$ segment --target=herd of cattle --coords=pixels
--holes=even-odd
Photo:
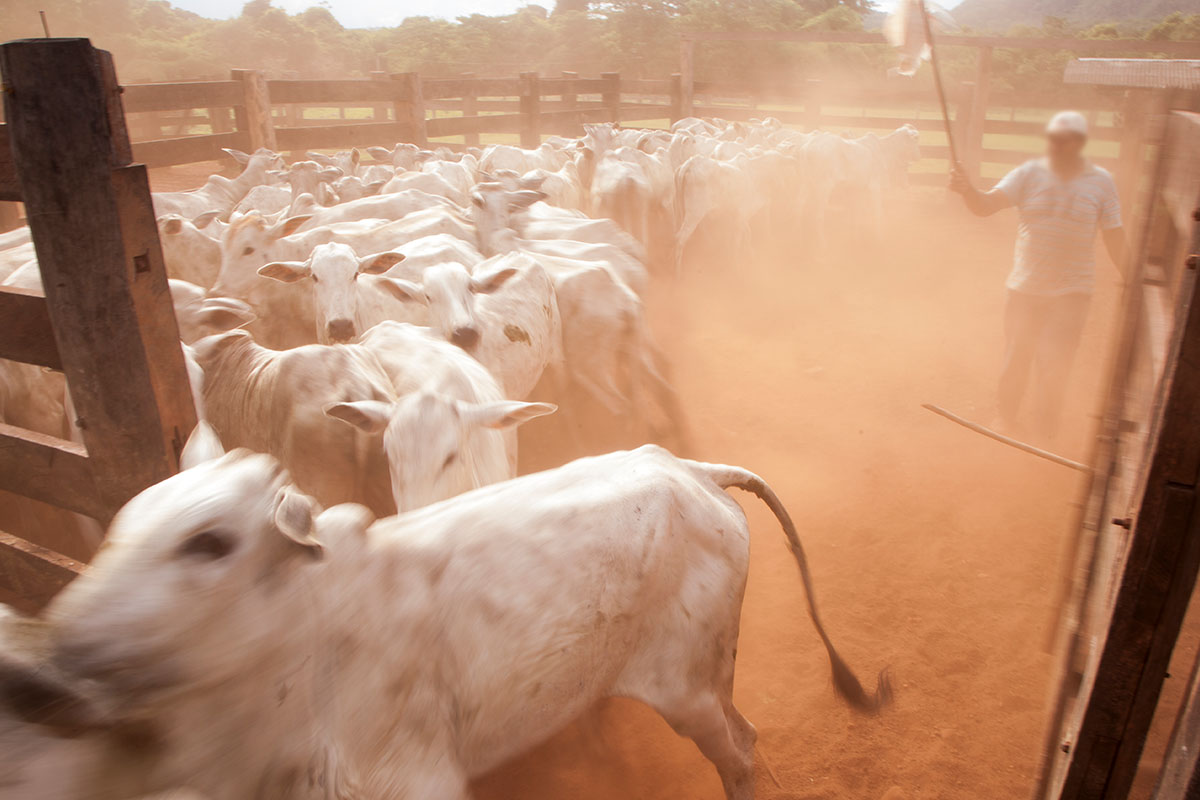
[[[818,238],[834,194],[849,191],[867,226],[881,213],[883,192],[918,155],[915,129],[855,138],[790,130],[771,119],[744,124],[686,118],[665,131],[589,125],[581,139],[551,139],[535,150],[499,145],[459,152],[397,146],[306,157],[289,165],[275,152],[229,153],[243,165],[236,179],[214,175],[198,190],[153,195],[182,345],[201,424],[185,447],[182,473],[143,492],[118,514],[88,572],[66,589],[43,618],[2,622],[10,646],[0,661],[0,798],[125,798],[182,786],[215,798],[467,798],[468,780],[548,736],[604,695],[634,696],[655,708],[715,764],[729,798],[752,798],[753,728],[732,705],[733,661],[750,544],[744,515],[723,489],[739,486],[763,498],[783,526],[841,694],[861,710],[875,711],[889,698],[886,680],[868,695],[838,656],[818,619],[798,533],[770,487],[745,470],[683,460],[654,445],[577,461],[518,479],[516,425],[561,408],[568,436],[587,428],[574,399],[601,407],[640,435],[686,447],[682,412],[651,334],[643,301],[651,271],[679,271],[697,230],[715,227],[746,248],[754,227],[807,218]],[[61,375],[0,361],[0,421],[68,439],[79,436]],[[41,280],[27,229],[0,236],[0,284],[37,290]]]

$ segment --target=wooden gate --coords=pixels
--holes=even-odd
[[[196,420],[161,252],[145,166],[133,163],[112,56],[93,48],[86,39],[41,39],[0,44],[6,126],[0,126],[0,199],[25,203],[45,295],[0,288],[0,357],[64,372],[82,440],[81,444],[0,424],[0,488],[106,522],[132,495],[178,471],[178,453]],[[0,595],[28,610],[40,607],[77,572],[79,565],[34,543],[0,531]]]
[[[1074,574],[1059,631],[1057,677],[1041,778],[1036,796],[1040,800],[1073,800],[1126,797],[1132,784],[1169,661],[1200,568],[1200,509],[1196,505],[1200,468],[1200,306],[1196,271],[1200,238],[1200,114],[1174,111],[1167,119],[1155,177],[1128,280],[1118,350],[1114,361],[1074,551]],[[1185,795],[1166,793],[1163,800]]]

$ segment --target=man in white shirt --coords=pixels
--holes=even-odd
[[[951,172],[950,189],[962,195],[969,211],[979,216],[988,216],[1013,205],[1018,208],[1019,224],[1013,268],[1008,278],[1005,323],[1006,352],[998,392],[999,425],[1014,430],[1023,398],[1028,394],[1038,434],[1052,437],[1057,427],[1069,375],[1080,340],[1095,283],[1094,240],[1099,229],[1110,259],[1122,269],[1124,239],[1117,191],[1110,173],[1086,160],[1083,153],[1087,140],[1087,120],[1076,111],[1056,113],[1046,128],[1047,156],[1026,162],[1010,172],[988,192],[975,189],[958,167]]]

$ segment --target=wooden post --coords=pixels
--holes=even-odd
[[[389,116],[389,111],[387,103],[377,103],[373,106],[372,115],[373,120],[377,122],[384,122],[388,120]],[[374,70],[369,73],[369,78],[374,81],[385,81],[389,79],[388,73],[378,70]]]
[[[681,78],[680,105],[680,118],[693,116],[694,110],[694,59],[695,41],[689,38],[681,37],[680,42],[680,74]]]
[[[969,120],[959,144],[963,155],[963,166],[970,178],[978,180],[981,174],[982,153],[988,107],[990,103],[990,84],[993,56],[993,47],[980,47],[978,51],[976,76]]]
[[[602,105],[605,111],[605,115],[615,122],[619,124],[621,119],[621,102],[620,73],[613,72],[611,73],[601,73],[600,78],[607,83],[601,95]]]
[[[561,96],[561,109],[579,112],[576,88],[574,81],[578,79],[578,72],[572,71],[563,71],[561,77],[567,82]],[[577,135],[581,132],[583,119],[581,114],[577,113],[571,117],[571,121],[564,129],[572,135]],[[556,126],[555,133],[561,132]]]
[[[20,189],[28,212],[54,337],[87,450],[86,461],[107,515],[139,491],[177,471],[179,453],[196,420],[156,226],[145,166],[133,164],[116,77],[109,53],[95,50],[86,39],[18,40],[0,46],[0,68],[3,72],[5,113],[14,161],[19,164]]]
[[[521,148],[530,149],[538,147],[541,143],[540,118],[540,93],[539,76],[537,72],[522,72],[519,77],[520,83],[519,112],[521,117],[520,130],[520,138]]]
[[[1132,211],[1133,204],[1137,197],[1137,185],[1145,164],[1145,135],[1149,106],[1146,95],[1136,89],[1127,91],[1121,111],[1123,123],[1121,127],[1116,178],[1121,204],[1127,215]]]
[[[961,145],[968,138],[974,108],[975,90],[974,82],[965,81],[960,84],[957,100],[954,104],[953,117],[951,130],[960,158],[964,156],[964,150]]]
[[[424,147],[427,145],[426,114],[420,75],[414,72],[393,74],[392,79],[400,83],[399,99],[393,103],[395,117],[404,132],[401,137],[408,142]]]
[[[459,76],[465,81],[469,82],[463,92],[461,110],[463,117],[473,117],[478,115],[477,86],[475,82],[476,74],[472,72],[464,72]],[[480,146],[480,136],[478,132],[472,132],[464,135],[464,143],[468,146]]]
[[[680,73],[673,73],[670,78],[670,97],[669,101],[670,111],[670,121],[673,123],[683,118],[682,109],[682,77]]]
[[[247,131],[249,138],[249,148],[251,152],[261,148],[276,150],[277,146],[270,101],[266,80],[263,72],[258,70],[234,69],[231,73],[231,78],[242,82],[244,116],[238,119],[239,129]]]
[[[216,107],[208,109],[212,133],[217,134],[230,132],[232,129],[230,124],[229,109],[224,107]]]
[[[811,131],[820,129],[822,109],[822,81],[810,78],[805,80],[803,115],[805,127]]]

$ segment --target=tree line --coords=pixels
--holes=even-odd
[[[428,77],[453,77],[469,71],[482,76],[510,76],[522,71],[540,71],[547,76],[569,69],[588,75],[617,70],[630,77],[664,77],[678,70],[678,34],[682,31],[852,31],[877,29],[883,20],[867,0],[559,0],[550,8],[531,4],[512,14],[500,16],[470,15],[452,21],[415,16],[392,28],[347,29],[321,4],[292,15],[264,0],[249,0],[235,19],[213,20],[176,8],[163,0],[43,0],[54,36],[86,36],[115,54],[121,79],[126,82],[225,79],[232,68],[264,69],[271,77],[315,78],[362,77],[374,70],[419,72]],[[809,79],[864,81],[881,80],[896,57],[887,47],[839,44],[715,42],[698,46],[696,78],[751,81],[770,75],[773,82]],[[1052,16],[1039,27],[1018,27],[1006,32],[1012,35],[1091,38],[1138,38],[1150,41],[1200,39],[1200,15],[1176,14],[1157,21],[1095,24],[1080,29]],[[1068,52],[1000,50],[994,57],[996,87],[1018,90],[1058,83]],[[0,27],[5,39],[43,35],[36,10],[25,0],[0,0]],[[947,48],[942,60],[949,81],[970,80],[974,69],[974,53],[962,48]]]

